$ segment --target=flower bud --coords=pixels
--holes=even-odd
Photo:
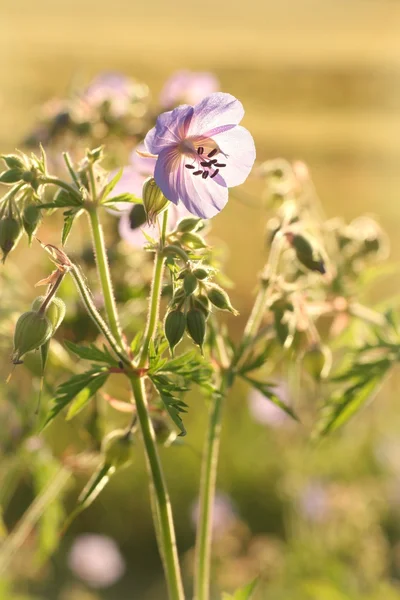
[[[316,271],[322,274],[326,273],[325,264],[321,252],[311,240],[303,235],[290,233],[286,233],[286,237],[294,250],[299,261],[302,264],[308,269],[312,271]]]
[[[157,216],[165,209],[169,202],[168,200],[164,195],[153,177],[150,177],[144,182],[142,192],[143,204],[146,214],[148,224],[153,224]]]
[[[218,286],[214,284],[212,286],[208,287],[207,292],[208,297],[211,303],[217,308],[221,310],[227,310],[235,315],[239,315],[238,311],[235,310],[231,304],[230,299],[227,293]]]
[[[183,286],[186,296],[189,296],[196,290],[198,283],[197,279],[193,273],[187,272],[184,277]]]
[[[3,252],[3,264],[6,258],[9,253],[15,246],[20,236],[21,231],[21,227],[19,221],[13,217],[9,216],[10,217],[5,217],[0,220],[0,247]]]
[[[171,353],[173,354],[175,346],[180,342],[183,336],[185,330],[186,322],[186,318],[183,312],[176,310],[171,310],[166,316],[164,323],[164,331],[165,335],[170,347]]]
[[[202,311],[196,308],[188,310],[186,317],[186,327],[187,331],[194,342],[196,344],[200,346],[201,352],[203,346],[206,330],[206,318]]]
[[[2,155],[1,157],[4,161],[9,169],[13,169],[16,168],[22,170],[26,169],[22,159],[19,156],[10,154],[11,155]]]
[[[127,465],[132,461],[133,455],[133,441],[130,433],[120,429],[117,429],[106,435],[102,442],[102,452],[106,463],[111,465],[116,468],[120,468]]]
[[[208,318],[210,313],[211,309],[210,301],[206,295],[201,294],[193,297],[194,307],[201,311],[204,315],[206,319]]]
[[[25,171],[19,168],[12,168],[0,174],[0,183],[9,184],[13,184],[18,182],[22,180]]]
[[[16,364],[20,363],[20,358],[26,353],[37,349],[41,346],[51,337],[53,330],[50,320],[44,315],[35,311],[30,311],[21,315],[17,321],[14,336],[13,362]]]
[[[41,211],[39,207],[35,204],[29,204],[24,209],[22,218],[24,229],[27,234],[29,239],[29,243],[31,243],[32,237],[36,231],[40,222],[41,218]]]
[[[204,239],[200,236],[194,233],[188,232],[184,232],[180,238],[181,243],[192,249],[202,249],[207,248],[207,244]]]
[[[183,287],[180,287],[176,289],[172,299],[171,304],[173,306],[178,306],[182,304],[186,297],[186,295],[185,291]]]
[[[196,278],[200,280],[204,280],[208,278],[210,276],[210,272],[204,268],[200,267],[193,270],[193,273]]]
[[[53,335],[61,324],[65,316],[66,310],[65,303],[61,299],[57,297],[53,297],[51,301],[47,307],[45,313],[46,317],[50,320],[52,327],[52,333]],[[45,300],[45,296],[40,296],[35,299],[32,304],[32,310],[39,311],[40,308]]]
[[[327,377],[330,371],[332,360],[331,350],[327,347],[319,344],[314,344],[304,353],[302,362],[304,368],[314,379],[318,381]]]
[[[201,219],[193,217],[187,217],[185,218],[184,218],[178,223],[177,230],[182,233],[187,232],[194,232],[199,227],[201,223]]]

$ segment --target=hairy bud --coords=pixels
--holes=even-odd
[[[181,340],[183,336],[185,330],[186,324],[186,318],[183,312],[176,310],[171,310],[166,316],[164,323],[164,331],[165,335],[170,347],[172,355],[176,346]]]
[[[7,256],[15,246],[20,236],[21,232],[21,227],[19,221],[10,215],[9,217],[5,217],[0,220],[0,247],[3,252],[3,264],[5,261]]]
[[[133,443],[131,434],[121,429],[117,429],[109,433],[102,441],[102,451],[106,463],[111,465],[116,468],[120,468],[127,465],[132,461],[133,455]]]
[[[157,184],[154,178],[150,177],[144,182],[142,191],[143,205],[146,213],[147,221],[150,224],[154,223],[157,216],[165,209],[169,202]]]
[[[24,209],[22,218],[24,229],[27,234],[29,239],[29,243],[31,243],[32,237],[36,231],[40,222],[41,218],[41,211],[39,207],[35,204],[29,204]]]
[[[214,306],[220,310],[226,310],[234,314],[234,315],[238,315],[238,311],[234,309],[230,301],[228,294],[218,286],[214,284],[214,285],[208,287],[207,294],[210,301]]]
[[[41,346],[51,337],[53,330],[52,324],[46,316],[35,311],[30,311],[21,315],[17,321],[14,336],[13,362],[16,364],[20,363],[21,357],[28,352],[38,349]]]
[[[53,335],[61,324],[65,316],[66,310],[65,303],[61,299],[57,297],[53,297],[50,302],[45,311],[46,316],[50,321],[52,325],[53,331]],[[33,301],[32,306],[32,310],[39,311],[45,300],[45,296],[39,296]]]
[[[184,277],[183,286],[186,296],[190,296],[196,290],[198,283],[197,279],[193,273],[187,272]]]
[[[299,234],[287,233],[286,237],[294,250],[297,258],[301,264],[311,271],[316,271],[322,274],[326,273],[325,263],[321,253],[317,246],[311,239]]]
[[[206,330],[206,318],[202,311],[196,308],[193,308],[187,312],[186,319],[186,328],[188,333],[194,342],[195,344],[199,345],[201,350],[203,346]]]
[[[198,218],[192,217],[187,217],[179,221],[177,228],[178,231],[183,233],[188,232],[193,232],[197,230],[202,223],[202,220]]]
[[[2,155],[1,157],[4,161],[9,169],[17,169],[24,170],[25,166],[22,160],[19,156],[11,154],[9,155]]]

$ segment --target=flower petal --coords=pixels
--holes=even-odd
[[[240,101],[230,94],[226,93],[218,92],[206,97],[198,104],[194,108],[193,117],[191,121],[188,133],[189,136],[201,135],[211,137],[210,133],[217,128],[222,128],[226,130],[227,126],[230,128],[238,124],[242,119],[244,115],[244,108]]]
[[[256,156],[256,151],[254,141],[249,131],[240,125],[234,128],[213,137],[222,152],[214,157],[220,162],[224,162],[226,166],[220,169],[220,173],[229,188],[239,185],[245,181],[249,174],[253,166]]]
[[[228,201],[228,190],[222,177],[218,183],[213,179],[208,178],[204,180],[201,176],[194,176],[191,171],[184,169],[183,178],[180,189],[180,199],[190,213],[199,217],[206,219],[212,218],[222,210]]]
[[[166,198],[176,205],[179,201],[181,188],[183,179],[184,163],[184,156],[179,153],[175,147],[164,149],[159,153],[155,168],[154,177],[158,186],[159,186]]]
[[[153,154],[159,154],[164,148],[176,145],[185,138],[193,116],[193,107],[186,105],[182,105],[171,111],[165,112],[158,116],[155,127],[147,133],[144,143],[148,151]]]

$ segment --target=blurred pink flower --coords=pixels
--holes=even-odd
[[[125,571],[125,562],[115,542],[110,538],[106,536],[94,534],[84,534],[77,537],[74,541],[69,553],[68,560],[69,567],[76,576],[94,588],[105,588],[111,586],[121,578]]]
[[[109,110],[114,117],[119,117],[123,115],[128,111],[134,97],[135,83],[133,80],[119,72],[104,72],[95,77],[86,89],[81,95],[81,99],[90,106],[98,108],[107,103]]]
[[[230,498],[225,494],[217,492],[214,498],[212,520],[212,530],[214,535],[222,535],[237,519],[237,513]],[[197,527],[199,518],[199,500],[196,500],[193,505],[191,511],[191,519],[194,526]]]
[[[329,508],[329,500],[327,488],[321,481],[316,480],[312,480],[305,485],[301,491],[298,500],[299,509],[303,517],[312,522],[321,522],[326,519]]]
[[[211,72],[194,72],[187,70],[181,70],[176,72],[168,79],[163,88],[160,95],[160,103],[163,108],[167,109],[172,108],[180,104],[188,104],[192,105],[196,104],[209,95],[220,90],[220,85],[218,79]]]
[[[276,428],[283,426],[289,423],[291,419],[282,409],[277,406],[256,389],[252,388],[249,394],[248,399],[249,410],[251,415],[258,423]],[[287,385],[284,381],[280,381],[273,389],[277,396],[286,404],[290,406],[289,390]]]

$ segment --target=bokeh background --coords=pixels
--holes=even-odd
[[[20,0],[3,6],[0,28],[0,151],[13,151],[36,120],[39,105],[54,96],[63,96],[73,83],[86,83],[101,70],[119,70],[148,84],[155,100],[166,78],[179,68],[215,72],[223,89],[240,98],[247,110],[244,123],[254,136],[260,161],[279,156],[307,162],[327,214],[351,219],[362,213],[375,214],[390,237],[394,264],[400,257],[400,212],[398,208],[400,184],[400,4],[395,0],[321,0],[317,2],[256,0],[189,3],[181,0],[143,2],[91,0],[70,0],[66,3]],[[302,428],[273,416],[259,415],[257,400],[248,401],[248,389],[238,387],[227,405],[221,455],[215,568],[220,588],[230,590],[261,573],[260,600],[374,600],[400,598],[400,455],[397,380],[394,374],[374,402],[342,431],[316,450],[310,447]],[[89,510],[78,518],[54,555],[44,563],[32,559],[29,542],[20,550],[0,588],[3,598],[57,600],[162,600],[165,596],[152,527],[142,457],[139,449],[133,467],[116,478]],[[237,332],[250,310],[257,274],[265,259],[264,229],[267,216],[261,207],[233,199],[213,223],[213,234],[227,249],[226,273],[236,283],[231,295],[242,316],[230,326]],[[194,536],[193,509],[196,498],[206,410],[201,397],[192,396],[187,426],[189,433],[185,445],[163,451],[177,525],[178,543],[189,574]],[[80,535],[89,533],[101,534],[115,540],[126,568],[114,585],[100,589],[82,579],[71,566],[71,549]],[[8,266],[19,283],[10,290],[3,281],[0,297],[29,305],[45,262],[37,250],[24,247],[10,259]],[[32,499],[33,489],[28,463],[43,460],[39,440],[27,444],[4,521],[12,528]],[[1,389],[4,429],[9,428],[8,406],[17,396],[30,412],[36,393],[26,372]],[[74,426],[60,423],[46,437],[56,457],[70,445],[85,446]],[[371,302],[398,293],[398,278],[393,273],[372,293]],[[2,330],[2,375],[8,375],[6,332]],[[85,477],[71,485],[66,501],[69,510]],[[0,466],[2,482],[9,471],[13,448]],[[46,226],[46,242],[57,242],[58,232]],[[83,248],[84,229],[73,238],[78,248]],[[107,563],[122,566],[114,552]],[[101,552],[100,545],[88,555]]]

